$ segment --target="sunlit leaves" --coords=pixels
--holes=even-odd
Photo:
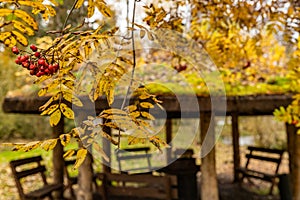
[[[56,109],[50,116],[50,117],[49,121],[51,126],[56,126],[59,122],[61,118],[61,111],[58,109]]]
[[[33,32],[38,30],[38,24],[35,20],[32,15],[25,11],[22,6],[26,6],[32,9],[32,13],[35,14],[41,13],[43,18],[47,21],[50,16],[55,16],[56,12],[52,6],[43,4],[43,1],[13,1],[5,0],[1,3],[5,5],[6,8],[0,8],[0,17],[3,17],[4,23],[0,25],[2,29],[0,34],[5,37],[0,37],[0,42],[4,43],[5,45],[10,47],[14,46],[19,42],[22,46],[27,46],[28,44],[27,36],[32,36],[36,33]],[[6,32],[6,36],[1,34]],[[10,35],[7,34],[9,31]]]
[[[86,157],[87,153],[87,149],[79,149],[76,155],[76,161],[73,167],[73,169],[76,169],[82,164]]]
[[[51,150],[55,147],[57,143],[57,139],[49,139],[44,141],[43,141],[40,146],[42,146],[40,147],[47,151]]]

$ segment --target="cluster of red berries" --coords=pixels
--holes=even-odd
[[[54,63],[50,64],[47,61],[38,50],[38,49],[34,44],[30,45],[30,49],[33,50],[31,54],[20,55],[20,51],[16,46],[12,47],[12,52],[17,55],[19,55],[16,60],[15,61],[16,64],[21,65],[25,68],[29,70],[31,75],[34,75],[38,77],[45,75],[50,75],[54,74],[58,71],[59,67],[58,63]]]

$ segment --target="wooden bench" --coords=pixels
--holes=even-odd
[[[240,181],[242,182],[244,178],[251,178],[258,179],[272,183],[271,184],[269,194],[272,194],[274,186],[277,184],[279,175],[278,173],[279,169],[282,159],[283,154],[285,150],[276,149],[272,149],[259,147],[248,146],[248,151],[245,156],[247,159],[245,166],[245,167],[238,168],[237,170],[241,176]],[[262,169],[256,168],[258,167],[254,168],[255,166],[256,165],[251,162],[255,160],[258,161],[267,165],[274,168],[272,169],[274,170],[269,170],[265,173]]]
[[[41,163],[42,161],[42,157],[40,156],[34,156],[36,157],[27,158],[16,160],[10,162],[10,165],[12,172],[19,194],[21,200],[37,199],[41,199],[47,197],[48,197],[53,200],[52,193],[54,191],[64,190],[63,189],[63,184],[48,184],[46,179],[45,170],[46,172],[46,167]],[[29,191],[25,193],[22,184],[22,179],[29,176],[33,176],[34,175],[40,175],[43,186],[35,190],[31,191]],[[39,179],[35,179],[35,181],[34,185],[36,185],[39,183],[35,182]]]
[[[127,174],[115,174],[105,173],[107,174],[102,174],[99,178],[102,182],[103,189],[105,196],[103,199],[112,200],[116,200],[120,199],[125,200],[132,199],[151,200],[166,200],[177,199],[177,195],[176,190],[172,189],[172,184],[175,184],[177,178],[173,176],[156,176],[149,174],[135,174],[131,175]]]

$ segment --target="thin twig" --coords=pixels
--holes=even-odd
[[[130,88],[132,87],[134,76],[136,65],[136,56],[135,45],[134,32],[135,20],[135,16],[136,4],[137,0],[134,0],[133,10],[133,14],[131,23],[132,23],[131,29],[131,33],[132,49],[133,61],[133,65],[129,86],[128,86],[125,97],[124,98],[121,106],[121,110],[123,110],[125,106],[126,101],[130,92]],[[120,147],[120,143],[121,133],[119,129],[118,138],[118,150]]]
[[[64,34],[64,30],[66,26],[70,16],[75,8],[76,3],[77,5],[78,0],[76,0],[72,6],[69,13],[68,14],[65,20],[62,30],[62,36]]]

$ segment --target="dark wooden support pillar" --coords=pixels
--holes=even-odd
[[[53,175],[54,183],[61,184],[63,183],[64,175],[64,166],[63,151],[63,147],[59,141],[53,150],[53,159],[52,157],[53,165]],[[60,135],[64,133],[64,119],[62,116],[58,124],[57,125],[53,127],[53,136],[54,138],[58,138],[59,136]],[[63,190],[56,192],[55,197],[58,199],[63,199]]]
[[[233,151],[233,155],[234,173],[234,182],[238,182],[239,180],[239,178],[237,170],[240,166],[240,157],[239,140],[239,135],[238,118],[238,113],[233,113],[231,114],[232,120],[232,137]]]
[[[171,146],[170,142],[172,141],[172,119],[167,119],[166,122],[166,127],[165,125],[166,131],[166,141],[168,145],[169,143]],[[167,163],[170,163],[172,150],[172,145],[170,149],[169,147],[166,151],[167,151]]]
[[[215,142],[214,121],[214,117],[211,112],[201,112],[200,115],[200,132],[202,146],[201,149],[201,170],[202,174],[201,181],[201,199],[204,200],[217,200],[219,199],[217,179],[216,168],[215,150],[215,146],[213,146]],[[203,155],[204,151],[208,150],[212,145],[213,147],[209,152],[208,154],[203,157]],[[214,127],[209,129],[209,125],[210,126]],[[205,136],[209,135],[209,137]]]
[[[288,142],[289,163],[290,171],[291,184],[290,184],[292,188],[293,199],[300,199],[300,151],[300,136],[297,132],[297,128],[295,126],[291,125],[287,125],[286,127]]]
[[[111,163],[111,142],[104,138],[103,139],[103,149],[105,153],[108,157],[110,159],[109,162],[108,162],[103,159],[102,158],[103,166],[103,172],[106,173],[110,173],[111,171],[111,167],[110,169]],[[105,127],[103,128],[106,133],[110,135],[111,135],[111,129],[109,127]]]

